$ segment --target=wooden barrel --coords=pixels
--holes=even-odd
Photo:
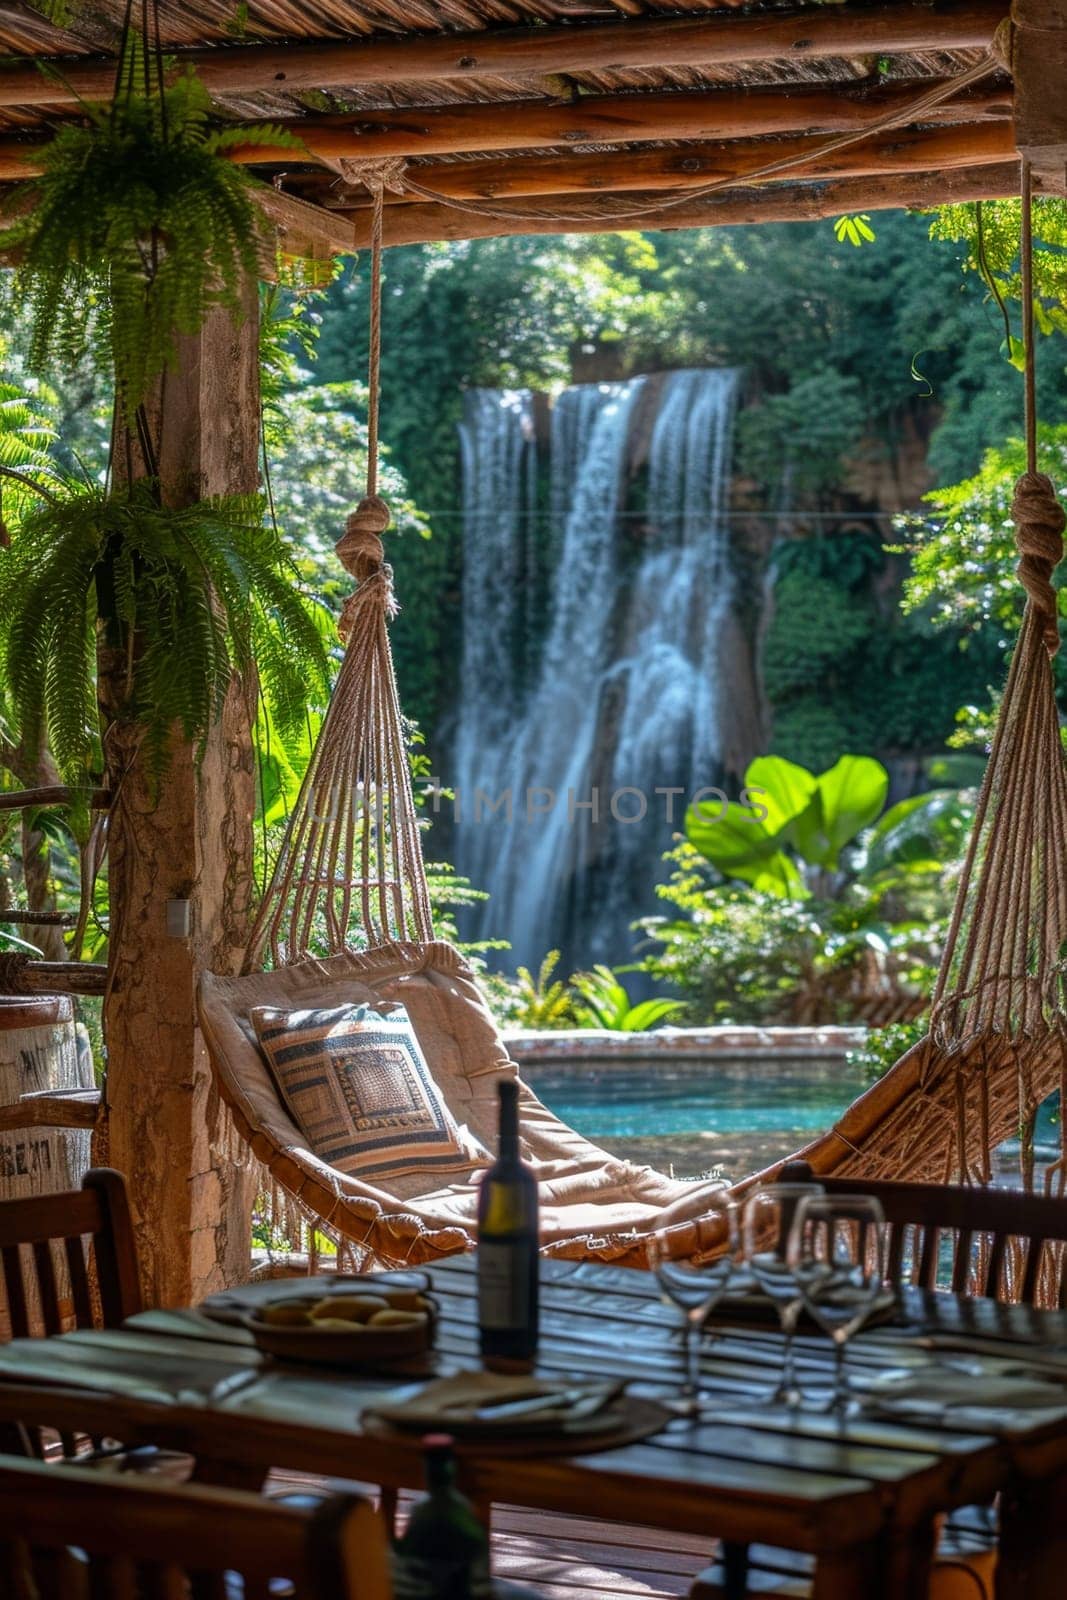
[[[0,997],[0,1104],[11,1105],[28,1092],[93,1087],[92,1062],[79,1048],[72,1002],[70,996]],[[90,1131],[36,1127],[0,1133],[0,1200],[78,1187],[90,1163]]]

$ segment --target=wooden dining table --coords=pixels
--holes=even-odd
[[[927,1408],[925,1416],[896,1415],[891,1406],[840,1417],[816,1406],[766,1405],[782,1365],[782,1333],[741,1307],[724,1314],[703,1355],[704,1412],[698,1421],[671,1415],[652,1435],[622,1445],[495,1452],[491,1444],[459,1441],[460,1478],[479,1506],[506,1503],[727,1540],[737,1593],[743,1593],[745,1548],[751,1541],[808,1553],[815,1559],[814,1600],[899,1600],[924,1594],[940,1513],[1002,1495],[998,1600],[1059,1600],[1067,1567],[1067,1314],[906,1290],[898,1318],[854,1337],[847,1360],[858,1384],[888,1370],[912,1370],[927,1382],[945,1369],[974,1375],[974,1404]],[[368,1412],[402,1381],[393,1373],[361,1374],[273,1362],[259,1354],[246,1327],[214,1321],[199,1310],[154,1310],[137,1315],[119,1330],[86,1330],[0,1346],[0,1420],[22,1420],[189,1450],[207,1480],[248,1484],[275,1468],[356,1479],[396,1489],[416,1488],[423,1477],[418,1437],[374,1428]],[[626,1378],[630,1395],[670,1402],[682,1377],[680,1317],[662,1303],[650,1274],[603,1264],[544,1262],[538,1372],[553,1378]],[[430,1274],[440,1311],[433,1365],[440,1375],[478,1368],[475,1260],[466,1254],[437,1263]],[[1063,1377],[1063,1401],[1037,1408],[983,1402],[1006,1363],[1024,1375]],[[830,1342],[812,1328],[797,1337],[799,1377],[808,1393],[830,1385]],[[310,1290],[308,1279],[259,1283],[245,1291],[243,1304]]]

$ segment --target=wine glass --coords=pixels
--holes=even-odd
[[[735,1202],[725,1198],[713,1200],[712,1205],[723,1216],[725,1249],[713,1259],[697,1262],[675,1258],[671,1252],[671,1238],[668,1232],[650,1234],[647,1239],[647,1256],[665,1303],[682,1312],[685,1320],[685,1380],[676,1408],[681,1415],[696,1417],[700,1411],[700,1348],[705,1321],[724,1294],[736,1261],[738,1250],[737,1208]]]
[[[743,1257],[760,1289],[772,1302],[778,1311],[784,1338],[782,1367],[777,1385],[766,1398],[765,1404],[797,1405],[802,1398],[795,1374],[795,1333],[803,1303],[800,1291],[787,1258],[787,1247],[793,1222],[800,1202],[806,1198],[823,1194],[822,1186],[814,1182],[770,1184],[754,1192],[746,1201],[743,1218]]]
[[[789,1237],[787,1258],[802,1298],[803,1306],[833,1341],[835,1358],[834,1383],[830,1409],[845,1415],[851,1406],[844,1362],[847,1340],[866,1323],[882,1289],[885,1234],[885,1217],[878,1199],[866,1195],[807,1196],[798,1206]]]

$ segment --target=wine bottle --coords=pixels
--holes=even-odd
[[[392,1566],[394,1600],[492,1600],[488,1535],[469,1501],[456,1489],[453,1441],[449,1435],[435,1434],[422,1439],[427,1497],[412,1510],[405,1531],[394,1547]]]
[[[519,1158],[518,1085],[511,1079],[499,1084],[500,1107],[498,1157],[481,1179],[478,1214],[478,1292],[480,1347],[485,1366],[498,1370],[527,1370],[536,1355],[538,1333],[538,1190],[533,1171]]]

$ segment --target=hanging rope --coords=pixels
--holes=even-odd
[[[396,182],[396,163],[367,163],[357,173],[371,193],[374,212],[371,257],[368,375],[367,491],[335,546],[339,560],[357,582],[338,619],[338,632],[346,647],[337,682],[250,940],[244,970],[259,966],[268,947],[274,964],[292,963],[313,954],[336,953],[361,940],[372,946],[412,939],[423,942],[433,939],[431,909],[387,625],[398,610],[382,538],[392,519],[387,502],[378,495],[383,215],[385,188]]]
[[[1026,602],[935,987],[928,1032],[810,1153],[817,1171],[933,1181],[992,1180],[992,1153],[1005,1139],[1020,1137],[1020,1177],[1029,1187],[1034,1169],[1033,1123],[1038,1106],[1054,1091],[1067,1092],[1067,776],[1052,668],[1059,641],[1053,571],[1062,556],[1066,516],[1049,478],[1037,470],[1036,349],[1033,279],[1033,198],[1029,165],[1022,163],[1020,247],[1025,358],[1026,468],[1017,482],[1013,504],[1020,579]],[[1061,1185],[1067,1172],[1067,1135],[1061,1122],[1061,1157],[1045,1173],[1046,1189]]]

